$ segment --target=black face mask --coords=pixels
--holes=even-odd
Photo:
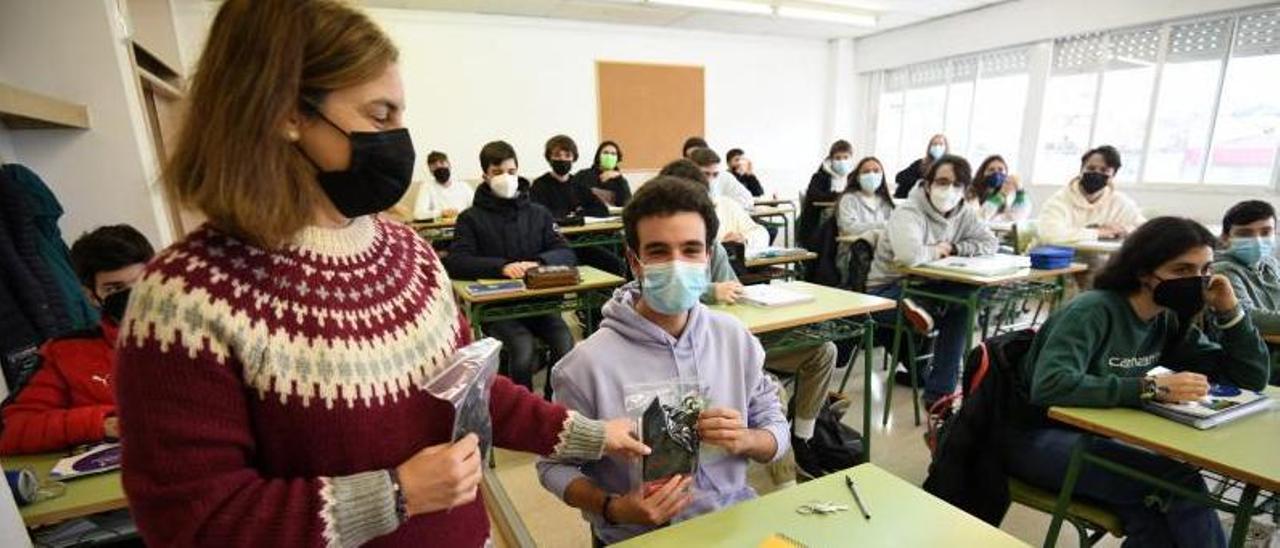
[[[117,324],[121,323],[125,313],[130,294],[130,289],[126,289],[113,293],[101,299],[101,310],[103,314]]]
[[[1182,320],[1190,318],[1201,311],[1205,306],[1205,293],[1210,280],[1210,276],[1192,276],[1162,280],[1153,288],[1153,299],[1155,303],[1171,310]]]
[[[321,113],[320,118],[348,137],[351,149],[349,166],[346,170],[325,172],[318,168],[317,180],[322,189],[340,213],[349,218],[353,218],[385,211],[396,204],[407,191],[411,181],[415,162],[415,154],[409,131],[405,128],[376,132],[346,132]]]
[[[549,162],[553,172],[558,176],[565,176],[571,169],[572,162],[565,160],[551,160]]]
[[[1106,174],[1097,172],[1087,172],[1081,175],[1080,184],[1081,189],[1085,195],[1091,195],[1103,189],[1107,184],[1109,178]]]
[[[443,184],[449,181],[451,174],[450,168],[446,167],[442,167],[431,170],[431,173],[436,182]]]

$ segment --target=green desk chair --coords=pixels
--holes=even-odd
[[[1108,533],[1119,538],[1125,537],[1123,524],[1118,516],[1106,509],[1074,498],[1069,503],[1064,520],[1072,525],[1077,531],[1081,548],[1089,548],[1095,545]],[[1035,487],[1010,477],[1008,481],[1011,501],[1048,514],[1053,514],[1058,494]]]

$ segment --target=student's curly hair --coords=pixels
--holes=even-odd
[[[640,238],[637,232],[637,227],[640,220],[651,217],[669,217],[678,213],[691,212],[699,214],[702,218],[706,227],[705,243],[709,246],[717,233],[719,224],[714,205],[705,187],[687,179],[670,176],[659,176],[643,184],[624,208],[622,216],[626,243],[629,249],[639,255]]]

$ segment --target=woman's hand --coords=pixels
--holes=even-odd
[[[607,454],[628,459],[641,457],[650,454],[651,450],[634,436],[634,421],[626,418],[620,418],[605,422],[605,443],[604,450]]]
[[[473,434],[469,434],[455,443],[448,443],[427,447],[411,457],[397,468],[407,512],[411,516],[450,509],[474,501],[482,475],[481,468],[483,459],[480,454],[478,437]]]
[[[1163,402],[1178,403],[1197,400],[1203,397],[1208,393],[1209,385],[1207,378],[1201,374],[1189,372],[1175,373],[1155,376],[1156,392],[1155,399]]]
[[[1020,180],[1018,176],[1014,174],[1008,174],[1005,181],[1001,187],[1001,192],[1007,196],[1011,197],[1016,194],[1019,189],[1020,191]]]
[[[1234,290],[1228,279],[1223,274],[1216,274],[1211,277],[1208,288],[1206,290],[1206,304],[1215,312],[1227,312],[1235,309],[1238,305],[1238,299],[1234,292]]]

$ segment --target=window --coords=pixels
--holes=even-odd
[[[966,152],[970,160],[976,164],[991,154],[1002,155],[1015,172],[1018,159],[1029,78],[1026,69],[1026,51],[1018,50],[984,55],[980,60],[979,75],[973,102],[972,124],[970,130],[971,142]]]
[[[1280,140],[1280,75],[1280,10],[1239,17],[1230,60],[1227,67],[1217,112],[1205,182],[1258,185],[1270,183]]]
[[[893,170],[892,166],[899,165],[898,146],[901,139],[904,104],[904,95],[906,72],[901,70],[884,74],[884,91],[880,94],[877,116],[875,143],[875,154],[884,165],[886,170]]]
[[[877,153],[909,161],[920,154],[929,135],[941,131],[949,137],[953,151],[979,163],[987,154],[1003,154],[1016,170],[1020,150],[1035,151],[1034,173],[1024,174],[1039,184],[1061,184],[1078,172],[1080,157],[1087,149],[1109,143],[1120,151],[1124,164],[1117,178],[1127,182],[1265,186],[1280,182],[1280,89],[1280,7],[1269,8],[1054,39],[1052,59],[1037,56],[1037,70],[1028,71],[1027,48],[1018,48],[917,65],[892,72],[903,74],[901,87],[881,90],[881,113],[897,116],[893,131],[881,127],[876,140]],[[1047,82],[1031,82],[1031,73],[1047,75]],[[1026,111],[1041,113],[1038,120],[1023,120]],[[1028,98],[1028,89],[1040,89],[1045,91]],[[1024,126],[1035,131],[1022,135]]]

